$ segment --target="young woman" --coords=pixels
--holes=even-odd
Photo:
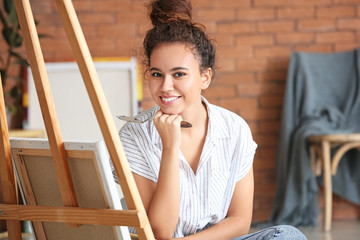
[[[254,185],[252,163],[257,144],[253,141],[249,127],[243,119],[234,113],[209,103],[201,94],[210,85],[215,69],[215,49],[202,27],[191,20],[191,4],[185,0],[157,0],[150,3],[150,16],[153,26],[144,39],[144,47],[148,68],[146,74],[151,95],[157,105],[136,116],[142,120],[151,119],[143,123],[126,123],[119,133],[132,171],[156,239],[168,239],[177,238],[203,240],[233,239],[242,235],[239,239],[306,239],[301,233],[289,226],[278,226],[247,236],[252,218]],[[192,127],[180,127],[183,121],[191,123]]]

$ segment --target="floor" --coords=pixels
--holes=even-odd
[[[360,239],[360,220],[356,221],[334,221],[331,232],[323,232],[321,224],[317,227],[300,227],[299,230],[301,230],[307,238],[309,240],[356,240]],[[23,236],[23,240],[33,240],[34,238],[30,234],[26,234]],[[7,238],[5,233],[0,233],[0,240],[6,240]],[[256,229],[252,229],[252,231],[256,231]]]
[[[300,227],[299,230],[301,230],[307,238],[309,240],[356,240],[360,239],[360,220],[356,221],[334,221],[332,224],[332,230],[329,232],[325,232],[322,230],[322,226],[314,227]]]
[[[333,221],[332,226],[332,230],[328,232],[324,232],[322,228],[322,225],[318,224],[320,225],[316,227],[299,227],[299,230],[304,233],[308,240],[356,240],[360,239],[360,220],[356,221],[357,220],[354,220],[350,221]],[[252,229],[252,231],[256,231],[256,229]]]

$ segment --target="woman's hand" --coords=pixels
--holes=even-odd
[[[164,114],[160,109],[155,115],[153,119],[156,128],[161,138],[163,146],[164,149],[175,148],[177,149],[180,148],[181,142],[181,130],[180,126],[181,126],[182,117],[179,115],[172,115]]]

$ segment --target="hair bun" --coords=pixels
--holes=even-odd
[[[171,20],[184,20],[191,21],[192,17],[192,8],[191,4],[189,0],[155,0],[150,3],[149,7],[150,11],[150,18],[153,25],[153,26],[157,25],[161,23],[165,23]]]

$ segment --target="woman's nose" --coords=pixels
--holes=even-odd
[[[165,74],[162,86],[162,90],[165,91],[172,90],[174,89],[173,80],[172,76],[166,75]]]

